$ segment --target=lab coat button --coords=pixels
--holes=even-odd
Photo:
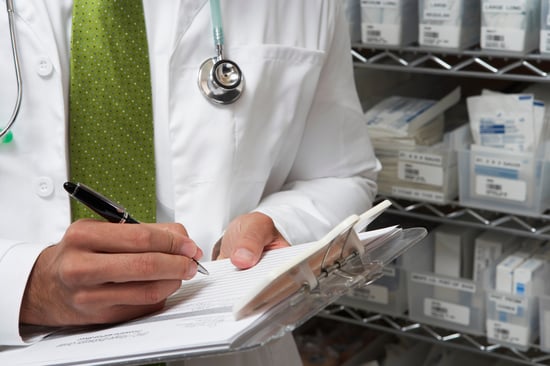
[[[46,57],[40,57],[38,61],[38,74],[43,77],[46,77],[51,75],[53,71],[53,65],[51,61]]]
[[[35,182],[35,186],[36,192],[39,197],[46,198],[52,195],[54,191],[54,186],[53,181],[51,178],[47,177],[38,177]]]

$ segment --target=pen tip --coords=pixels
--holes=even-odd
[[[76,189],[77,185],[71,182],[65,182],[63,185],[64,189],[70,194],[73,194]]]

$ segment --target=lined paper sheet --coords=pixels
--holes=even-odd
[[[238,270],[227,260],[202,263],[210,271],[210,276],[197,275],[194,279],[182,283],[181,289],[168,300],[167,305],[162,312],[133,321],[112,327],[75,329],[56,334],[28,347],[7,349],[0,352],[0,364],[32,366],[58,364],[92,364],[96,365],[116,361],[138,360],[162,351],[165,355],[185,353],[190,356],[213,350],[227,350],[232,340],[244,331],[261,316],[253,316],[237,321],[233,318],[232,309],[233,303],[241,297],[268,273],[289,259],[299,255],[317,243],[310,243],[266,252],[259,265],[246,270]]]

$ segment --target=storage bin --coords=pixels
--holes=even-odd
[[[393,266],[388,266],[384,268],[382,277],[369,285],[354,289],[349,294],[342,297],[338,300],[338,303],[356,308],[394,316],[399,316],[404,314],[407,309],[407,278],[406,271],[401,268]]]
[[[423,272],[410,272],[408,278],[408,292],[409,314],[410,319],[421,323],[476,335],[485,335],[485,295],[484,290],[474,282],[470,280],[449,277]]]
[[[456,199],[458,195],[458,167],[456,151],[426,146],[418,146],[412,150],[394,150],[376,149],[376,153],[383,167],[378,177],[379,194],[400,198],[444,204]]]
[[[515,348],[522,351],[526,351],[539,335],[539,323],[538,298],[518,295],[500,293],[495,291],[489,291],[487,294],[487,317],[486,321],[487,337],[489,342]]]
[[[548,163],[532,154],[507,151],[490,152],[484,151],[482,152],[465,150],[458,151],[459,175],[459,200],[461,205],[477,208],[528,216],[538,216],[550,206],[550,188]]]

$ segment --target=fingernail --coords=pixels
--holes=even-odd
[[[253,253],[249,250],[244,248],[240,248],[234,253],[233,258],[234,259],[244,262],[249,263],[253,262],[255,259],[254,253]]]

